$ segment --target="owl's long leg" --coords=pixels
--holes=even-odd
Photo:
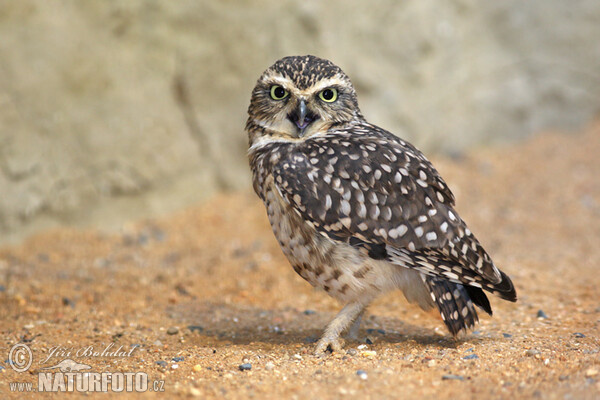
[[[357,340],[361,322],[366,309],[367,308],[363,308],[363,309],[355,320],[350,327],[346,335],[346,338],[353,340]]]
[[[342,351],[343,340],[340,338],[340,334],[346,330],[364,311],[365,307],[369,304],[362,301],[357,301],[347,304],[328,325],[324,333],[318,342],[316,348],[315,353],[318,354],[325,352],[329,347],[333,351]]]

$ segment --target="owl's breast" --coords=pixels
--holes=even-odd
[[[310,282],[314,284],[309,278],[308,270],[313,269],[309,266],[323,264],[327,253],[331,244],[316,231],[314,227],[306,223],[282,197],[274,185],[272,176],[267,178],[264,193],[264,201],[270,223],[274,234],[286,256],[299,274]]]

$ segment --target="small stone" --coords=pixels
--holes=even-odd
[[[358,354],[358,351],[356,349],[352,349],[352,348],[348,350],[347,351],[346,353],[351,356],[354,356]]]
[[[506,338],[512,338],[512,334],[507,333],[503,333],[503,337]]]
[[[574,334],[573,332],[573,336],[577,338],[585,338],[585,335],[584,334],[579,332],[575,332]]]
[[[192,387],[190,389],[190,395],[192,395],[194,397],[198,397],[202,395],[202,393],[199,389]]]
[[[153,345],[156,346],[163,346],[163,343],[159,340],[157,340],[153,342]]]
[[[252,365],[249,363],[246,363],[239,365],[239,367],[238,367],[240,371],[247,371],[252,369]]]
[[[190,325],[186,327],[192,332],[199,332],[197,333],[203,332],[204,328],[202,326],[196,325]]]
[[[194,365],[193,369],[195,372],[199,372],[202,371],[202,366],[198,364],[196,365]]]
[[[66,297],[63,297],[62,300],[62,304],[65,306],[71,306],[69,307],[74,308],[75,304],[72,300]]]
[[[567,375],[560,375],[559,377],[559,381],[564,381],[569,379],[569,376]]]
[[[305,309],[303,313],[306,315],[312,315],[316,314],[316,311],[309,309],[306,310]]]
[[[360,352],[360,356],[362,357],[371,359],[375,357],[377,353],[375,352],[377,351],[368,350],[364,350]]]
[[[318,340],[319,339],[315,336],[311,335],[312,336],[305,337],[303,341],[305,342],[303,343],[309,344],[316,343]]]
[[[170,367],[173,369],[175,369],[179,368],[179,365],[178,364],[174,364]]]
[[[184,361],[185,358],[183,357],[176,357],[172,358],[172,361],[175,362],[180,362]]]
[[[156,364],[160,366],[161,367],[167,367],[167,365],[168,365],[166,361],[158,360],[160,361],[156,361]]]
[[[539,350],[535,349],[530,349],[525,352],[525,354],[528,356],[537,356],[541,354],[541,352]]]
[[[374,338],[369,336],[369,337],[366,338],[365,343],[368,344],[374,344],[375,340]]]
[[[478,355],[476,354],[470,354],[462,358],[465,360],[468,360],[479,359]]]
[[[297,361],[301,361],[303,359],[302,356],[301,356],[298,354],[294,354],[292,357],[293,359]]]
[[[593,377],[597,375],[598,375],[599,371],[597,369],[593,368],[586,369],[585,376],[589,378],[589,377]]]
[[[363,380],[367,380],[368,379],[368,375],[366,371],[362,370],[357,370],[356,373],[359,377],[359,378]]]
[[[540,319],[547,319],[549,318],[546,313],[542,310],[540,310],[542,309],[538,310],[537,314],[537,318]]]
[[[362,344],[358,346],[357,349],[360,350],[366,349],[368,346],[364,344]]]
[[[265,364],[265,369],[268,371],[270,371],[274,369],[275,368],[275,364],[272,362],[270,361]]]
[[[431,367],[430,368],[435,366],[436,364],[436,360],[432,359],[427,362],[427,367]]]
[[[458,380],[463,381],[464,379],[464,377],[457,375],[449,374],[447,374],[442,376],[442,380]]]
[[[179,329],[176,327],[169,327],[166,333],[170,335],[175,335],[179,333]]]

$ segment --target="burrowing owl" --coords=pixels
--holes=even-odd
[[[249,156],[255,191],[264,202],[274,234],[295,271],[308,282],[343,302],[345,306],[327,327],[316,348],[316,352],[341,350],[340,334],[349,329],[351,334],[356,334],[364,310],[376,296],[393,289],[401,289],[408,301],[426,309],[437,306],[448,329],[454,335],[473,326],[478,319],[475,304],[491,315],[491,307],[483,289],[510,301],[516,301],[516,292],[510,278],[498,269],[455,210],[453,194],[428,159],[411,144],[366,121],[359,110],[356,93],[351,81],[341,69],[329,61],[312,56],[297,56],[282,58],[263,73],[253,90],[246,127],[249,139]]]

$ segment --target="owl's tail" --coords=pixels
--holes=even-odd
[[[438,309],[445,324],[452,335],[455,336],[462,331],[466,331],[474,326],[478,320],[478,316],[474,305],[478,306],[492,316],[492,310],[489,301],[482,289],[451,282],[446,280],[422,274],[422,278],[434,302]]]

